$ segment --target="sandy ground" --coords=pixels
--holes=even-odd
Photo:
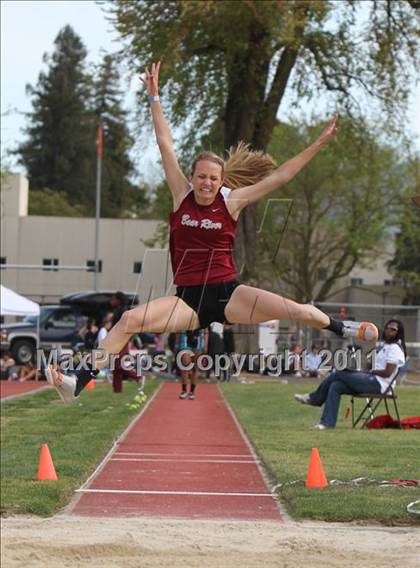
[[[2,519],[2,568],[28,567],[95,567],[154,568],[158,567],[207,568],[311,568],[322,567],[353,568],[360,565],[364,568],[404,566],[408,568],[420,567],[420,528],[390,528],[308,522],[300,523],[287,521],[283,523],[263,522],[171,521],[129,519],[94,519],[60,515],[52,518],[18,517]]]

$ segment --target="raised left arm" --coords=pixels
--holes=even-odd
[[[335,135],[337,131],[337,124],[338,116],[336,115],[331,121],[321,135],[313,144],[291,159],[281,165],[271,174],[257,183],[253,185],[237,189],[231,192],[227,204],[229,211],[234,218],[238,217],[241,210],[248,205],[257,201],[266,195],[286,184],[298,174],[314,157],[324,146],[328,144]]]

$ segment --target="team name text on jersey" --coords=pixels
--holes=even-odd
[[[221,222],[214,222],[209,219],[202,219],[201,222],[197,220],[190,218],[190,214],[183,214],[181,220],[181,224],[186,226],[193,227],[197,227],[205,229],[212,229],[219,230],[223,227]]]

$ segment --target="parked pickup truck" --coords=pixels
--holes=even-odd
[[[110,309],[110,300],[113,292],[77,292],[62,297],[59,305],[49,305],[41,306],[39,325],[40,342],[39,347],[47,351],[54,345],[58,344],[65,348],[71,348],[81,340],[77,333],[84,325],[88,318],[92,318],[100,324],[104,316]],[[21,322],[10,324],[3,324],[0,331],[1,349],[10,351],[17,364],[24,364],[35,358],[35,353],[37,341],[37,316],[27,316]],[[136,297],[131,294],[127,294],[127,303],[128,307],[137,303]]]

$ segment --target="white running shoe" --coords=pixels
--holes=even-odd
[[[195,394],[190,392],[188,396],[189,400],[195,400]]]
[[[312,427],[312,430],[325,430],[329,429],[329,427],[321,423],[319,423]]]
[[[63,374],[60,370],[57,370],[50,366],[46,367],[45,372],[48,383],[52,385],[57,391],[60,397],[65,404],[70,404],[78,399],[75,395],[77,380],[76,376]]]
[[[379,335],[377,327],[372,323],[366,322],[343,321],[343,337],[350,338],[356,338],[363,341],[373,342],[377,341]]]
[[[179,399],[184,400],[187,398],[188,394],[186,391],[182,391],[179,396]]]
[[[311,403],[310,399],[310,395],[307,393],[303,394],[295,394],[294,397],[295,400],[303,404],[307,404],[310,405]]]

